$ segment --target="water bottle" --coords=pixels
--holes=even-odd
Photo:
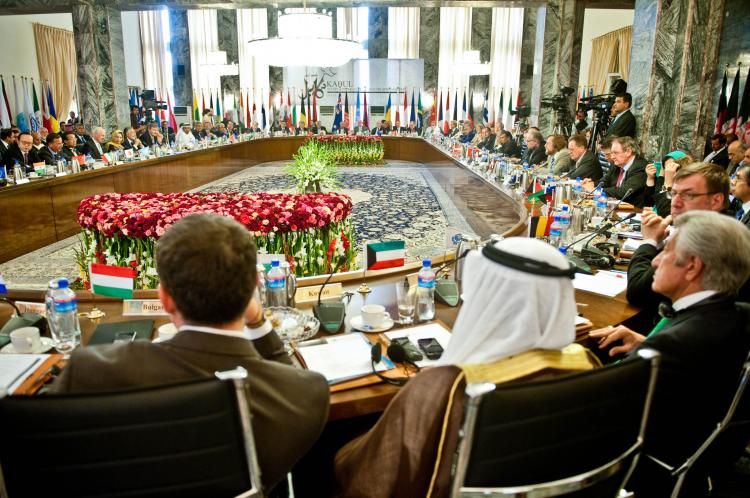
[[[560,247],[562,244],[562,240],[563,226],[560,219],[560,215],[555,215],[554,220],[550,228],[549,242],[552,246],[556,247]]]
[[[581,195],[582,191],[582,184],[581,177],[576,177],[573,188],[574,197],[575,199],[579,199]]]
[[[68,280],[64,278],[57,279],[57,289],[51,288],[52,308],[52,318],[50,321],[52,325],[53,336],[56,343],[56,349],[63,354],[69,354],[80,342],[80,328],[77,313],[77,300],[75,292],[68,287]]]
[[[545,185],[546,189],[545,190],[545,194],[552,194],[553,196],[556,186],[553,175],[549,174],[546,179]]]
[[[597,199],[596,208],[596,215],[603,218],[607,215],[607,198],[605,194],[601,194]]]
[[[562,207],[562,211],[560,214],[560,220],[562,227],[562,238],[561,236],[562,245],[566,244],[571,236],[570,229],[571,217],[570,206],[565,203]]]
[[[45,297],[45,304],[46,316],[48,323],[50,331],[53,337],[56,337],[57,330],[56,329],[56,324],[54,321],[55,316],[54,313],[54,308],[53,293],[58,287],[58,279],[54,279],[48,282],[48,288]]]
[[[435,273],[431,268],[431,259],[424,259],[422,268],[418,273],[417,313],[420,320],[424,321],[433,319],[435,315],[434,295],[435,281]]]
[[[286,276],[280,267],[280,262],[277,260],[272,260],[272,267],[266,276],[266,283],[267,303],[268,307],[287,306],[286,281]]]
[[[6,168],[4,165],[0,165],[0,187],[5,186],[8,184]]]
[[[257,273],[257,290],[259,295],[260,303],[264,308],[267,307],[267,295],[266,278],[265,267],[261,264],[256,265]]]

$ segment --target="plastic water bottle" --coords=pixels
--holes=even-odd
[[[422,269],[418,272],[417,307],[417,313],[420,320],[424,321],[433,319],[435,315],[434,292],[435,288],[435,273],[431,268],[431,259],[424,259]]]
[[[566,204],[562,205],[562,210],[560,214],[560,221],[562,226],[562,230],[561,245],[566,244],[570,237],[570,227],[571,217],[570,206]]]
[[[574,198],[576,199],[580,198],[582,191],[582,182],[581,177],[576,177],[575,180],[573,187]]]
[[[91,169],[93,166],[94,161],[93,158],[90,153],[87,153],[85,159],[85,163],[87,167],[87,169]]]
[[[555,191],[556,186],[553,175],[549,174],[551,175],[548,175],[545,184],[546,188],[545,190],[545,194],[554,194],[554,189]]]
[[[51,322],[53,336],[55,340],[57,350],[63,354],[69,354],[80,342],[80,328],[77,313],[77,300],[75,292],[68,287],[68,280],[64,278],[57,279],[57,288],[54,288],[53,282],[50,282],[50,289],[52,304]]]
[[[598,215],[603,217],[607,215],[608,208],[607,207],[608,203],[606,194],[601,193],[597,199],[597,204],[596,206]]]
[[[560,247],[562,243],[563,227],[559,215],[555,215],[554,220],[550,228],[549,242],[552,246],[556,247]]]
[[[46,315],[51,334],[54,338],[57,332],[56,327],[54,311],[54,306],[53,293],[58,287],[58,279],[54,279],[48,282],[48,288],[45,297],[45,305]]]
[[[286,276],[280,267],[280,262],[277,260],[272,260],[272,267],[266,276],[266,283],[267,303],[269,307],[280,306],[287,306],[286,280]]]

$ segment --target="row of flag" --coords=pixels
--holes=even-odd
[[[463,91],[463,101],[459,111],[459,95],[458,90],[454,91],[453,105],[451,105],[451,89],[446,91],[441,91],[434,97],[431,118],[431,125],[440,127],[446,135],[451,129],[450,122],[464,120],[474,125],[475,121],[473,101],[474,97],[473,92]],[[481,114],[478,118],[480,123],[487,125],[501,120],[505,126],[511,127],[513,122],[512,113],[514,108],[513,101],[513,89],[508,89],[507,98],[507,113],[506,106],[505,88],[500,88],[496,106],[490,101],[489,90],[485,90]],[[521,92],[516,90],[516,110],[521,104]]]
[[[15,118],[15,123],[22,132],[38,131],[42,126],[51,132],[59,132],[60,128],[49,82],[47,81],[40,82],[39,93],[33,78],[19,77],[20,83],[12,75],[12,82],[14,97],[14,106],[11,108],[4,79],[0,75],[0,84],[2,91],[2,100],[0,104],[0,128],[10,128]]]
[[[740,68],[736,72],[728,99],[727,98],[727,86],[728,82],[726,70],[724,71],[715,124],[714,133],[735,133],[745,144],[750,145],[750,124],[747,123],[750,119],[750,67],[748,70],[741,102],[739,98],[740,80]]]

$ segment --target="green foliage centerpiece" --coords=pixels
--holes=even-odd
[[[322,188],[333,189],[339,188],[338,173],[331,152],[315,140],[308,140],[293,156],[293,161],[284,170],[296,179],[295,187],[299,193],[322,192]]]

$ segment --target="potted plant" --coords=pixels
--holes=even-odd
[[[323,188],[334,189],[339,187],[337,170],[330,151],[316,140],[310,140],[299,148],[293,158],[293,162],[286,167],[285,171],[297,180],[295,187],[300,193],[321,192]]]

